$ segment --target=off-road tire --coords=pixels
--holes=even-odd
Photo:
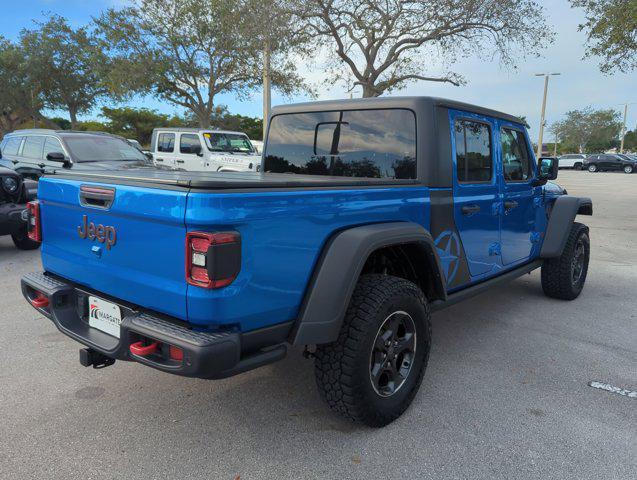
[[[26,229],[20,231],[11,235],[14,244],[18,249],[23,250],[32,250],[36,249],[40,247],[40,243],[34,241],[29,238]]]
[[[600,171],[597,166],[596,164],[589,164],[587,168],[590,173],[595,173],[599,171]]]
[[[387,275],[369,274],[360,278],[351,299],[337,340],[329,344],[318,345],[315,354],[315,373],[318,389],[332,410],[354,421],[361,422],[372,427],[382,427],[397,419],[410,405],[421,384],[428,360],[431,342],[430,310],[426,298],[418,286],[404,279]],[[372,379],[371,368],[378,352],[375,348],[379,333],[387,320],[395,314],[407,314],[413,321],[415,328],[414,351],[408,372],[402,384],[390,396],[383,396],[376,388]]]
[[[572,226],[564,249],[560,257],[545,260],[541,270],[541,282],[544,293],[549,297],[566,300],[573,300],[579,296],[583,288],[587,274],[590,256],[590,244],[589,231],[588,227],[580,223],[575,222]],[[581,242],[583,249],[583,255],[580,275],[575,279],[574,269],[575,267],[575,257]]]

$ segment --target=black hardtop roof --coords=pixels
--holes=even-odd
[[[383,97],[347,99],[308,102],[277,106],[272,109],[272,115],[291,113],[298,113],[320,111],[363,109],[392,108],[407,108],[416,111],[426,108],[432,108],[438,106],[467,111],[487,116],[498,118],[523,125],[527,125],[525,121],[518,117],[502,112],[458,101],[436,97],[418,96],[397,96],[393,97]]]
[[[67,130],[44,129],[33,128],[35,129],[26,129],[16,130],[5,135],[8,136],[38,135],[70,136],[77,136],[79,135],[84,136],[88,135],[99,136],[104,136],[126,140],[124,137],[114,134],[108,132],[98,131]]]

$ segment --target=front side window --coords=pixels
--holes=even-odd
[[[172,153],[174,150],[175,138],[175,134],[171,133],[160,133],[158,136],[157,147],[157,151],[160,152]]]
[[[2,153],[5,155],[17,155],[23,137],[11,137],[5,141],[5,145],[2,148]]]
[[[246,135],[229,133],[215,132],[205,132],[203,135],[208,150],[215,152],[229,152],[252,153],[255,151],[249,139]]]
[[[185,154],[197,154],[202,151],[201,144],[198,135],[194,134],[182,134],[180,137],[180,153]]]
[[[266,150],[264,154],[264,172],[287,173],[328,176],[394,179],[416,179],[416,125],[414,112],[404,109],[375,109],[285,114],[277,115],[271,119]]]
[[[46,137],[44,144],[43,158],[47,159],[46,158],[48,154],[53,153],[65,153],[60,143],[56,138],[52,137]]]
[[[524,133],[518,130],[507,128],[501,129],[502,158],[504,179],[508,182],[525,181],[529,180],[532,176],[531,162],[528,145]]]
[[[79,162],[120,161],[147,161],[145,155],[122,139],[114,137],[102,136],[79,135],[65,137],[65,143],[74,161]]]
[[[486,124],[476,121],[463,119],[455,121],[454,129],[455,133],[456,161],[456,170],[458,182],[463,183],[478,183],[491,181],[493,169],[491,134],[490,127]]]
[[[41,136],[27,136],[25,142],[22,153],[22,156],[30,158],[38,159],[42,159],[42,154],[45,137]]]

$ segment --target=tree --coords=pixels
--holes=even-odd
[[[176,126],[168,115],[144,108],[138,109],[128,107],[116,108],[102,107],[102,116],[108,120],[107,127],[109,132],[120,135],[127,138],[132,138],[137,140],[143,145],[149,145],[151,138],[153,129],[159,127]]]
[[[259,63],[259,53],[250,34],[256,22],[246,0],[136,0],[133,6],[118,10],[109,8],[96,22],[105,47],[112,58],[112,68],[109,74],[109,83],[115,88],[153,94],[167,101],[185,108],[194,114],[202,128],[208,128],[215,105],[215,97],[222,93],[233,93],[242,97],[257,86],[261,80],[261,67]],[[279,75],[273,72],[273,80]]]
[[[474,54],[483,57],[498,57],[503,65],[513,66],[527,55],[536,55],[545,44],[553,41],[553,34],[546,25],[541,7],[531,0],[297,0],[296,10],[300,19],[306,22],[320,44],[329,46],[336,54],[329,66],[331,70],[328,81],[345,80],[351,89],[358,85],[362,87],[364,97],[372,97],[404,87],[408,83],[419,80],[448,83],[456,85],[466,82],[464,78],[451,70],[438,74],[433,73],[432,58],[437,58],[441,64],[453,64],[458,58]]]
[[[29,75],[24,53],[20,46],[0,36],[0,135],[14,130],[28,121],[44,119],[40,112],[43,107],[40,86],[36,79]]]
[[[262,119],[254,117],[249,117],[238,114],[231,114],[226,105],[218,105],[214,107],[210,120],[211,128],[224,130],[239,131],[246,133],[252,139],[259,139],[263,138],[263,123]],[[183,119],[179,119],[183,126],[192,127],[197,125],[199,121],[191,115],[186,115]]]
[[[24,52],[30,76],[37,78],[40,85],[45,106],[52,109],[64,109],[68,111],[72,128],[76,128],[78,123],[77,116],[90,111],[102,99],[109,95],[109,89],[101,80],[100,69],[105,68],[106,58],[85,26],[74,30],[62,16],[52,15],[44,22],[37,23],[38,28],[21,32],[20,43]]]
[[[585,9],[586,21],[579,26],[580,31],[584,31],[587,36],[587,48],[586,57],[599,56],[603,59],[600,64],[600,70],[605,73],[613,73],[617,70],[627,73],[637,68],[637,1],[633,0],[571,0],[571,6]]]
[[[622,126],[620,113],[611,109],[603,110],[595,110],[590,107],[580,110],[569,111],[565,115],[565,119],[553,125],[552,129],[556,132],[564,152],[592,153],[606,150],[617,145]]]
[[[637,127],[635,130],[626,132],[624,140],[624,146],[625,150],[635,152],[637,152]]]

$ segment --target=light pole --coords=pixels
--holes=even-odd
[[[548,89],[549,77],[554,76],[561,75],[561,73],[539,73],[534,76],[542,76],[545,78],[543,99],[541,111],[541,119],[539,131],[539,135],[537,151],[537,156],[539,159],[542,155],[542,151],[543,137],[545,121],[546,106]]]
[[[620,154],[624,154],[624,145],[627,127],[627,119],[628,107],[629,105],[633,105],[636,103],[627,103],[625,104],[624,105],[624,110],[623,125],[621,133],[621,139]]]

